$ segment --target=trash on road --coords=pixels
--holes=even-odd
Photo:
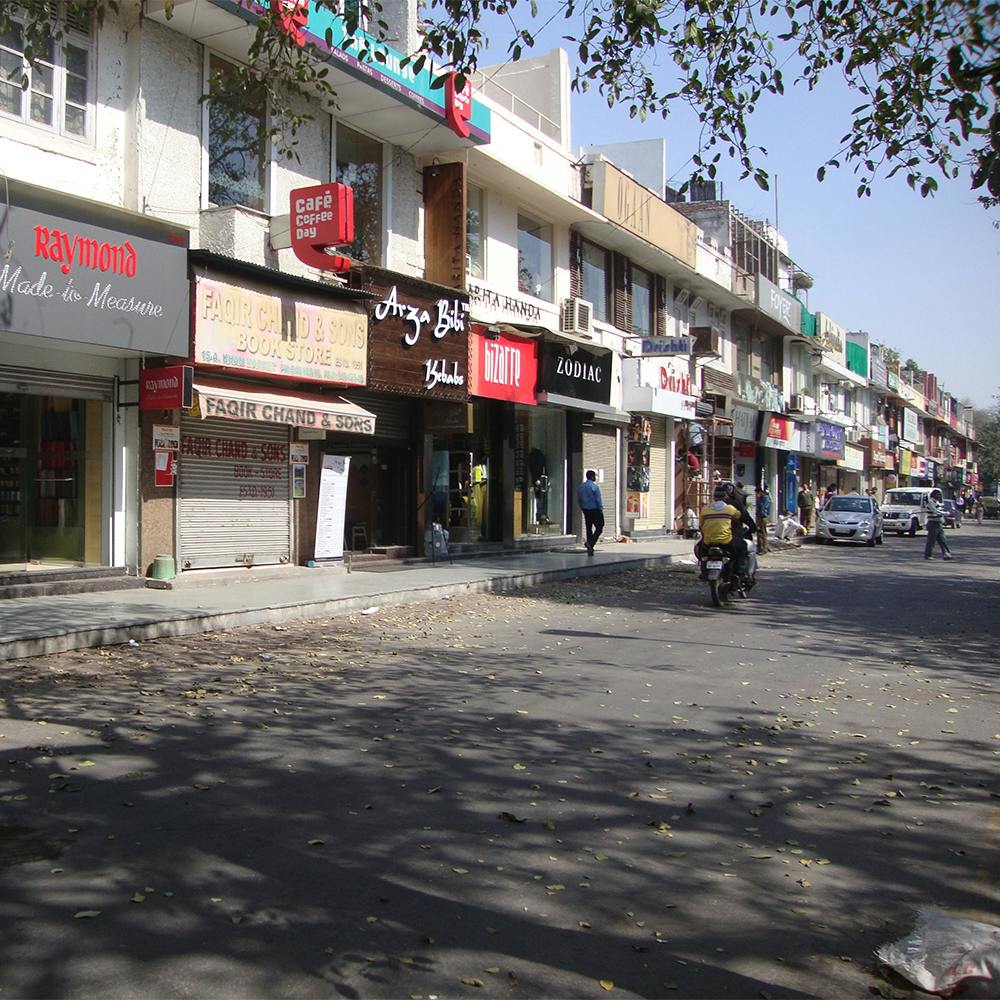
[[[1000,927],[950,916],[939,910],[927,907],[919,910],[916,925],[910,935],[878,949],[876,953],[879,960],[925,991],[948,997],[958,990],[972,987],[968,995],[983,998],[1000,998]]]
[[[374,606],[364,609],[360,613],[363,615],[368,616],[376,614],[380,609],[378,606]]]

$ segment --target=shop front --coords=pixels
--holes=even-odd
[[[842,426],[818,420],[815,425],[816,439],[816,455],[818,466],[818,486],[821,493],[832,487],[840,489],[839,464],[844,458],[845,450],[845,432]]]
[[[795,511],[797,493],[801,480],[801,467],[796,452],[800,445],[799,431],[795,421],[779,414],[765,412],[761,419],[760,443],[763,455],[762,479],[768,483],[777,482],[777,490],[774,496],[775,510]]]
[[[366,268],[364,290],[373,296],[369,309],[368,391],[357,399],[379,416],[374,440],[360,445],[358,476],[352,477],[347,496],[349,533],[358,548],[417,550],[421,539],[429,541],[432,523],[448,531],[452,544],[472,543],[495,538],[494,511],[499,469],[490,431],[490,415],[469,406],[469,305],[465,292],[388,271]],[[337,449],[351,453],[351,442],[338,442]]]
[[[865,488],[864,478],[865,460],[865,451],[863,447],[844,441],[844,456],[838,463],[838,489],[840,493],[863,493]]]
[[[624,457],[626,474],[625,531],[630,534],[660,533],[671,530],[684,531],[686,500],[690,487],[701,478],[700,460],[690,461],[689,456],[696,454],[685,448],[686,426],[695,419],[697,399],[693,393],[687,358],[624,358],[622,364],[623,408],[631,414]]]
[[[224,262],[200,251],[192,254],[195,307],[191,358],[194,368],[192,406],[179,404],[143,409],[143,555],[148,563],[155,553],[174,552],[179,570],[300,563],[331,551],[341,555],[344,513],[323,479],[329,440],[371,440],[377,422],[372,412],[339,394],[366,385],[368,328],[363,296],[237,262]],[[142,378],[155,380],[157,367],[145,368]],[[357,474],[345,463],[344,478]]]
[[[546,476],[548,490],[546,500],[547,514],[555,534],[581,534],[582,519],[576,501],[576,488],[583,481],[587,469],[594,469],[602,494],[608,535],[616,519],[618,482],[617,423],[628,419],[612,402],[613,354],[609,351],[581,347],[573,342],[549,338],[542,345],[542,368],[539,380],[538,419],[547,423],[546,448],[528,454],[528,473],[533,479],[537,471]]]
[[[125,397],[118,389],[142,354],[186,353],[188,320],[187,231],[154,219],[9,179],[5,184],[5,209],[0,220],[0,238],[7,251],[0,268],[0,571],[8,576],[40,569],[135,565],[134,544],[137,497],[126,469],[126,456],[136,423],[129,407],[116,420],[116,404]]]

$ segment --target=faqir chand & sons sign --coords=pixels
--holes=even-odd
[[[9,208],[0,214],[0,245],[10,248],[10,257],[0,259],[0,323],[12,332],[122,350],[179,356],[188,354],[189,293],[187,275],[188,230],[161,221],[9,179]]]

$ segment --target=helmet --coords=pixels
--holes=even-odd
[[[715,500],[725,499],[729,494],[731,484],[720,483],[715,486],[713,495]]]

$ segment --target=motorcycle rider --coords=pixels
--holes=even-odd
[[[718,483],[714,490],[714,502],[702,508],[700,515],[700,528],[702,537],[695,548],[695,554],[700,562],[709,547],[717,547],[728,553],[732,562],[734,572],[743,572],[741,566],[744,561],[745,547],[742,537],[741,524],[745,516],[749,516],[731,501],[733,487],[731,483]]]

